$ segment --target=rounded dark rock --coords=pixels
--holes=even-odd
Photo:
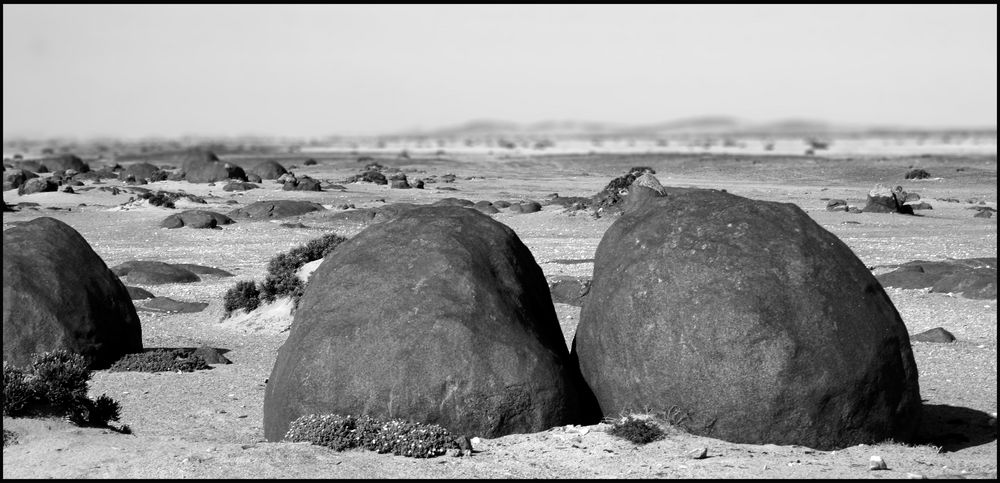
[[[306,176],[300,176],[295,185],[295,190],[300,191],[322,191],[321,182],[313,178]]]
[[[390,417],[441,425],[454,433],[492,438],[513,433],[539,432],[561,424],[593,424],[599,416],[574,364],[570,359],[542,271],[528,250],[510,228],[472,209],[425,206],[409,209],[396,219],[369,227],[334,250],[311,277],[267,383],[264,401],[264,433],[270,442],[282,439],[291,421],[302,415],[330,413]]]
[[[124,170],[119,172],[118,175],[123,180],[130,176],[131,176],[136,180],[151,180],[155,181],[161,169],[153,164],[142,162],[127,165]]]
[[[215,228],[219,226],[235,223],[230,217],[216,212],[204,210],[190,210],[170,215],[161,222],[160,226],[168,229],[179,228],[185,226],[192,228]]]
[[[437,200],[431,205],[438,206],[452,206],[467,207],[471,207],[476,204],[470,200],[458,198],[450,197]]]
[[[140,322],[127,289],[81,235],[68,224],[43,216],[3,231],[3,337],[4,361],[20,366],[28,365],[32,353],[63,349],[83,355],[94,369],[105,367],[125,354],[143,351]]]
[[[210,304],[202,302],[187,302],[175,300],[167,297],[154,297],[136,308],[140,310],[157,313],[196,313],[205,309]]]
[[[150,292],[139,287],[130,286],[126,286],[126,289],[129,295],[132,300],[143,300],[150,299],[156,296]]]
[[[322,205],[314,202],[295,200],[272,200],[268,201],[258,201],[232,211],[228,213],[228,216],[235,219],[243,218],[256,219],[275,219],[301,215],[315,211],[319,211],[325,209]]]
[[[937,327],[911,336],[911,341],[937,343],[953,343],[957,338],[951,333],[945,329],[940,327]]]
[[[226,184],[223,188],[224,191],[245,191],[253,189],[259,188],[259,186],[253,183],[235,180],[232,180]]]
[[[190,270],[159,261],[128,261],[110,268],[117,276],[130,283],[148,285],[154,285],[172,283],[190,283],[200,281],[200,277]]]
[[[983,258],[955,259],[935,261],[914,260],[901,265],[895,270],[876,277],[883,286],[907,289],[921,289],[930,288],[930,292],[943,293],[957,293],[966,298],[977,299],[995,299],[997,295],[997,257],[984,257]]]
[[[26,179],[18,188],[18,195],[21,196],[35,193],[56,191],[58,188],[58,183],[52,181],[51,179],[36,177],[37,178]]]
[[[205,151],[195,150],[186,154],[183,160],[181,169],[184,173],[184,179],[192,183],[210,183],[232,179],[247,181],[246,174],[242,168],[234,164],[221,161],[212,151]]]
[[[206,346],[202,346],[197,348],[192,352],[191,356],[198,356],[205,360],[209,364],[231,364],[231,361],[223,355],[223,352],[215,348]]]
[[[691,433],[740,443],[794,445],[830,449],[893,439],[911,441],[919,426],[921,407],[916,367],[905,324],[879,282],[846,245],[793,204],[757,201],[713,190],[668,189],[668,197],[649,201],[635,211],[624,213],[606,232],[596,251],[593,283],[583,306],[573,351],[606,416],[649,408],[673,409],[686,417],[685,426]]]
[[[199,275],[206,275],[222,277],[230,277],[234,276],[232,273],[225,270],[207,266],[194,264],[173,264],[173,266],[188,270]]]
[[[591,277],[556,276],[549,280],[549,288],[553,303],[561,303],[575,306],[582,307],[584,298],[589,292],[591,284]]]
[[[278,178],[288,172],[279,162],[272,160],[267,160],[256,163],[246,169],[247,175],[256,175],[260,181],[260,179],[265,179],[269,180]]]
[[[23,169],[16,168],[14,169],[9,169],[4,171],[3,190],[5,191],[18,188],[28,180],[39,177],[38,175],[30,171]]]
[[[526,201],[520,203],[511,205],[511,211],[518,213],[532,213],[537,212],[541,210],[541,204],[535,201]]]

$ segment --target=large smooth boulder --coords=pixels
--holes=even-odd
[[[190,283],[200,281],[200,277],[192,271],[186,268],[158,261],[128,261],[110,268],[114,273],[128,283],[135,284],[155,285],[173,283]]]
[[[544,277],[532,255],[510,228],[474,210],[458,207],[423,207],[409,209],[396,219],[369,227],[331,252],[310,279],[296,311],[288,339],[280,349],[264,395],[264,432],[270,442],[282,439],[291,421],[305,414],[363,414],[439,424],[457,434],[493,438],[507,434],[542,431],[558,425],[597,422],[592,399],[569,356]]]
[[[271,200],[269,201],[261,201],[255,202],[243,207],[232,210],[227,215],[232,218],[237,219],[241,218],[254,219],[275,219],[301,215],[315,211],[326,210],[322,205],[314,202],[295,200]]]
[[[185,174],[185,178],[188,182],[195,183],[207,183],[232,179],[238,179],[243,181],[247,181],[246,174],[242,168],[234,164],[221,161],[212,151],[192,151],[186,155],[182,163],[182,169]]]
[[[20,366],[28,366],[32,353],[63,349],[83,355],[94,369],[105,367],[125,354],[142,351],[141,326],[128,290],[81,235],[69,225],[49,217],[41,217],[3,231],[3,345],[4,361]]]
[[[624,213],[606,232],[596,252],[593,282],[583,307],[573,347],[584,376],[594,392],[605,415],[656,408],[675,411],[692,433],[739,443],[797,445],[827,450],[891,439],[911,441],[918,427],[921,409],[916,366],[905,325],[880,284],[848,247],[794,204],[757,201],[713,190],[669,189],[667,197],[648,200],[634,211]]]
[[[189,210],[171,215],[161,221],[160,226],[168,229],[179,228],[185,226],[192,228],[216,228],[225,225],[235,223],[230,217],[216,212],[205,210]]]

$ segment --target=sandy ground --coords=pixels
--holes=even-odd
[[[913,475],[935,478],[996,478],[997,454],[995,415],[997,408],[997,300],[974,300],[922,290],[886,289],[912,335],[940,325],[955,334],[959,341],[951,344],[914,343],[924,405],[926,444],[906,445],[890,442],[826,452],[797,446],[747,445],[694,436],[672,428],[666,439],[642,447],[608,435],[606,425],[555,428],[541,433],[513,435],[479,442],[472,457],[420,460],[362,451],[335,452],[303,443],[265,443],[262,428],[264,385],[291,320],[287,305],[222,320],[222,294],[239,279],[262,279],[269,258],[331,231],[350,237],[362,229],[362,225],[331,222],[316,214],[296,218],[308,228],[287,228],[272,222],[240,222],[219,230],[163,229],[157,224],[174,210],[127,202],[130,193],[116,195],[94,189],[80,194],[46,193],[18,196],[15,190],[2,193],[6,203],[32,202],[40,205],[2,214],[5,230],[11,222],[51,215],[76,228],[110,266],[134,259],[209,265],[235,273],[235,278],[205,277],[201,283],[141,286],[159,296],[210,303],[206,310],[193,314],[162,314],[140,311],[145,347],[194,347],[205,344],[224,349],[234,363],[192,373],[94,373],[91,395],[106,393],[122,403],[122,420],[134,430],[132,435],[70,425],[60,420],[4,419],[3,428],[18,432],[18,443],[3,449],[3,478],[405,478],[904,478]],[[997,206],[996,156],[824,158],[657,155],[611,156],[606,154],[538,157],[470,155],[459,158],[379,159],[382,164],[403,169],[411,179],[454,172],[456,182],[431,184],[424,190],[393,190],[383,186],[350,183],[345,191],[285,192],[272,181],[245,193],[223,192],[221,187],[162,181],[146,187],[205,196],[208,205],[178,204],[178,209],[210,209],[222,212],[262,199],[308,199],[332,206],[351,202],[359,208],[401,201],[427,203],[444,197],[495,200],[545,199],[550,195],[589,196],[632,166],[652,166],[663,185],[715,188],[750,198],[794,203],[846,243],[877,274],[905,261],[997,256],[997,219],[972,218],[974,205]],[[533,214],[498,213],[494,218],[514,229],[547,275],[590,276],[594,264],[563,261],[591,259],[603,234],[614,219],[572,215],[553,205]],[[903,186],[934,206],[916,216],[825,212],[826,199],[841,198],[860,208],[875,182]],[[308,154],[320,164],[294,169],[295,173],[338,182],[362,168],[353,156]],[[567,344],[571,341],[580,313],[579,307],[555,304]],[[935,178],[917,181],[902,179],[909,166],[926,168]],[[888,471],[869,471],[870,456],[884,457]],[[693,460],[684,454],[698,447],[708,448],[708,458]],[[280,160],[285,166],[302,163],[301,155]],[[103,186],[124,186],[108,180]]]

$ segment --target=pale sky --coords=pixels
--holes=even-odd
[[[3,136],[87,136],[268,135],[298,137],[375,134],[450,126],[481,118],[514,121],[572,120],[643,124],[704,115],[725,115],[756,121],[802,118],[852,124],[891,124],[915,127],[996,127],[997,114],[997,5],[772,5],[768,6],[600,5],[420,5],[175,5],[4,5],[3,10]]]

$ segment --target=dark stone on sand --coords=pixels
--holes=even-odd
[[[535,432],[566,424],[591,424],[599,418],[594,412],[589,419],[579,404],[588,397],[569,357],[542,271],[511,229],[474,210],[445,206],[415,207],[393,221],[373,225],[337,247],[313,274],[297,309],[290,333],[279,353],[266,387],[264,402],[264,433],[269,442],[281,440],[291,421],[304,414],[345,414],[393,417],[439,424],[455,434],[493,438],[508,434]]]
[[[911,336],[911,341],[934,343],[951,343],[956,340],[955,336],[944,328],[938,327]]]
[[[793,204],[753,200],[713,190],[670,188],[666,197],[649,200],[637,209],[623,214],[606,232],[596,252],[593,282],[582,309],[573,351],[606,416],[653,407],[678,408],[690,433],[738,443],[796,445],[819,449],[835,449],[887,440],[912,441],[919,428],[921,409],[917,370],[905,325],[885,291],[849,247]]]
[[[264,219],[275,219],[301,215],[315,211],[326,210],[323,206],[314,202],[294,200],[273,200],[269,201],[258,201],[232,211],[228,213],[228,216],[235,219],[246,218],[257,220]]]
[[[78,232],[68,225],[52,218],[43,217],[19,224],[3,231],[3,337],[4,361],[17,366],[28,366],[32,354],[63,349],[83,355],[92,368],[105,368],[124,354],[143,351],[140,322],[126,287]]]
[[[125,281],[133,284],[154,285],[173,283],[190,283],[200,281],[200,277],[190,270],[159,261],[128,261],[110,268],[113,272]]]

